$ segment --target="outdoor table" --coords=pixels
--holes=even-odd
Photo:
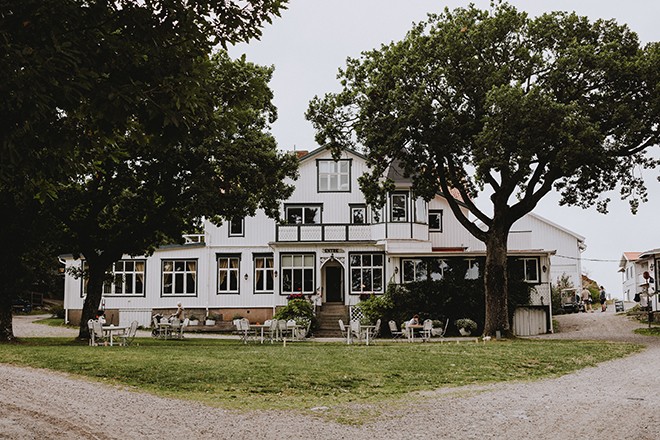
[[[366,334],[366,344],[368,347],[370,340],[370,336],[371,330],[375,330],[377,326],[373,325],[360,325],[360,333],[361,335],[363,330],[364,330]]]
[[[111,324],[111,325],[106,326],[102,326],[102,331],[103,329],[104,333],[108,334],[110,339],[110,346],[113,346],[113,341],[114,343],[113,336],[116,331],[119,335],[120,331],[122,333],[126,331],[129,327],[130,326],[115,326]]]
[[[171,323],[167,322],[159,322],[158,325],[158,337],[160,338],[167,339],[170,334],[172,327]]]
[[[414,342],[415,334],[415,330],[419,331],[423,329],[423,325],[419,324],[415,325],[407,325],[405,330],[409,332],[409,342]]]
[[[259,330],[260,330],[260,341],[262,345],[264,341],[264,329],[272,327],[270,326],[272,325],[260,324],[250,324],[250,329]]]

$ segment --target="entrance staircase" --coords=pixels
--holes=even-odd
[[[341,337],[341,332],[339,328],[338,320],[342,319],[347,326],[349,323],[349,311],[348,307],[340,303],[324,303],[317,311],[317,315],[316,315],[319,325],[318,329],[314,333],[314,337]]]

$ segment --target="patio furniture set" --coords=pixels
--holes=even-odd
[[[357,320],[351,320],[348,327],[344,323],[341,319],[338,322],[343,337],[346,338],[346,343],[350,345],[350,344],[363,342],[367,345],[369,345],[378,337],[380,332],[381,321],[379,318],[374,325],[363,325]]]
[[[97,320],[88,320],[88,327],[90,335],[89,346],[112,346],[116,345],[121,346],[127,346],[131,344],[137,332],[138,322],[134,321],[128,326],[124,326],[104,325]]]
[[[152,336],[161,339],[183,339],[185,330],[189,324],[189,319],[187,318],[182,321],[178,319],[168,319],[163,317],[159,319],[155,315],[152,319]]]
[[[245,318],[241,318],[233,321],[237,333],[245,344],[252,341],[262,343],[269,340],[271,344],[277,341],[285,344],[287,341],[292,342],[305,340],[308,336],[311,323],[309,323],[305,326],[297,324],[295,320],[268,320],[261,324],[252,324]]]

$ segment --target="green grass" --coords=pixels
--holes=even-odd
[[[50,317],[52,318],[45,318],[33,321],[34,323],[46,325],[55,327],[59,327],[78,328],[78,326],[66,325],[63,318],[54,318]]]
[[[432,344],[382,343],[370,347],[335,343],[298,343],[286,345],[257,344],[244,345],[235,340],[189,339],[182,341],[166,341],[143,338],[134,340],[137,345],[129,347],[90,347],[62,338],[28,338],[17,344],[0,345],[0,358],[3,362],[71,373],[164,396],[194,400],[215,406],[233,409],[282,409],[301,410],[321,406],[338,408],[350,402],[359,404],[394,403],[407,393],[444,387],[518,380],[532,380],[562,375],[610,359],[624,356],[643,349],[640,345],[583,341],[492,341],[488,343]]]
[[[646,327],[639,328],[634,330],[635,333],[648,336],[660,336],[660,324],[656,323],[651,323],[651,327],[649,328],[647,323]]]

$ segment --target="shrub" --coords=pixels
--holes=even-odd
[[[65,319],[65,311],[62,305],[53,305],[48,309],[51,314],[53,318]]]
[[[463,328],[465,330],[471,333],[472,333],[476,332],[477,328],[477,323],[472,320],[468,318],[462,318],[455,321],[456,328],[459,329]]]
[[[311,329],[314,330],[317,325],[317,321],[313,311],[313,306],[309,301],[302,299],[291,299],[285,307],[280,308],[273,317],[273,319],[279,319],[287,320],[294,319],[298,325],[306,326],[309,323],[311,323]]]

